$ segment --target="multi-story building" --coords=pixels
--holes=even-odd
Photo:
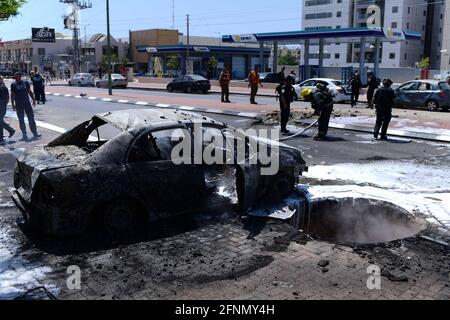
[[[364,27],[376,27],[389,28],[393,30],[406,30],[420,32],[424,37],[427,29],[428,9],[428,0],[398,0],[394,1],[380,0],[303,0],[302,23],[302,28],[306,30],[317,29]],[[424,56],[425,40],[420,41],[384,42],[381,47],[381,67],[414,67]],[[357,66],[360,59],[359,55],[360,51],[359,44],[352,45],[339,43],[324,46],[324,66]],[[366,61],[370,63],[375,61],[374,44],[366,43]],[[318,64],[318,47],[311,47],[310,64]]]
[[[33,42],[29,39],[0,42],[0,68],[21,71],[19,72],[27,73],[35,68],[42,72],[46,70],[57,72],[61,69],[68,69],[73,71],[74,58],[73,53],[73,43],[72,39],[59,34],[54,42],[45,43],[41,42]],[[82,70],[89,68],[96,70],[97,66],[102,63],[103,57],[106,53],[106,35],[98,34],[82,45],[82,53],[81,58]],[[128,52],[128,43],[112,38],[111,40],[113,53],[120,59],[127,56]]]
[[[427,32],[425,40],[425,56],[430,57],[431,69],[447,71],[450,71],[450,33],[447,31],[450,30],[450,2],[446,1],[426,0],[429,2],[428,9],[429,7],[428,25],[433,26]]]

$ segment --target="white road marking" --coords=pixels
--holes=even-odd
[[[53,96],[61,96],[61,94],[57,93],[53,93]]]
[[[140,101],[135,103],[137,105],[141,105],[145,106],[149,104],[148,102],[144,102]]]
[[[257,116],[257,114],[253,113],[239,113],[238,116],[246,117],[250,117],[253,118]]]
[[[127,100],[118,100],[117,103],[124,103],[125,104],[130,102]]]
[[[100,100],[106,102],[110,102],[113,100],[108,98],[104,98]]]
[[[89,97],[88,100],[95,100],[98,98],[94,97]]]
[[[72,95],[71,94],[68,94],[64,95],[64,97],[72,97]]]
[[[156,104],[156,107],[163,108],[167,108],[171,106],[167,104],[166,104]]]
[[[197,108],[186,106],[180,106],[179,109],[182,110],[192,111],[196,109]]]

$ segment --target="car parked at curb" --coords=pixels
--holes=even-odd
[[[440,109],[446,110],[450,110],[450,86],[445,81],[429,80],[415,80],[404,83],[395,90],[396,97],[395,102],[395,107],[404,107],[423,108],[429,111],[436,111]]]
[[[17,160],[14,173],[14,187],[11,191],[13,200],[31,230],[50,235],[63,236],[79,234],[91,227],[99,225],[114,234],[130,233],[142,226],[162,218],[191,212],[207,200],[212,189],[219,190],[225,186],[232,188],[236,194],[239,211],[245,214],[259,201],[278,200],[283,199],[292,193],[299,182],[299,176],[308,169],[299,150],[278,142],[252,136],[200,114],[175,110],[137,109],[116,111],[99,114],[62,135],[48,145],[31,150]],[[211,136],[227,141],[223,146],[214,148],[215,156],[220,156],[223,162],[212,164],[196,157],[196,150],[179,150],[180,143],[191,141],[200,141],[199,152],[211,152]],[[268,165],[259,160],[260,151],[276,155],[277,169],[273,175],[262,175],[263,169]],[[234,172],[228,179],[222,176],[225,171]],[[245,154],[238,154],[240,145],[244,146]],[[261,151],[261,145],[266,146],[266,151]]]
[[[184,75],[176,78],[167,85],[167,90],[170,92],[179,91],[187,93],[190,93],[199,91],[205,94],[211,89],[211,85],[210,81],[202,76],[198,75],[192,75]]]
[[[112,82],[112,87],[115,88],[122,88],[124,89],[128,87],[128,82],[127,78],[126,78],[120,74],[111,74]],[[96,82],[95,86],[98,88],[108,88],[109,86],[109,80],[108,75],[104,75],[101,79]]]
[[[303,90],[308,89],[315,91],[317,83],[321,83],[327,86],[330,91],[334,96],[334,103],[341,103],[351,101],[351,90],[340,81],[334,79],[320,78],[313,78],[304,81],[294,86],[296,94],[294,98],[297,100],[302,98],[301,94]]]
[[[68,85],[71,86],[94,86],[95,84],[94,76],[92,74],[88,73],[75,73],[72,78],[68,81]]]

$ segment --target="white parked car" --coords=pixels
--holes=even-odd
[[[127,88],[128,84],[128,82],[126,78],[120,74],[111,74],[112,86],[114,88]],[[109,84],[108,75],[104,75],[102,79],[97,81],[96,83],[96,87],[99,88],[108,88]]]
[[[344,84],[340,81],[332,79],[320,78],[313,78],[302,82],[294,86],[295,91],[298,99],[303,99],[301,95],[302,91],[306,89],[316,90],[317,83],[322,83],[327,86],[331,93],[335,96],[333,100],[337,103],[351,101],[351,91],[348,86]]]
[[[95,84],[94,76],[92,74],[88,73],[78,73],[74,75],[73,76],[68,82],[68,85],[71,86],[94,86]]]

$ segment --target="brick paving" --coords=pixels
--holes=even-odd
[[[124,244],[117,243],[111,248],[92,250],[82,240],[60,246],[57,253],[46,253],[38,259],[53,269],[45,281],[56,284],[61,290],[59,299],[81,300],[88,299],[136,299],[140,300],[177,299],[250,300],[267,299],[310,300],[387,299],[403,300],[422,299],[450,300],[449,276],[450,252],[432,243],[416,238],[396,242],[389,245],[356,247],[344,246],[317,240],[311,240],[287,224],[276,221],[268,221],[258,236],[248,240],[249,230],[239,217],[200,224],[192,230],[170,230],[170,223],[166,227],[169,233],[152,239],[141,239]],[[372,263],[407,277],[407,282],[394,282],[385,277],[381,277],[381,290],[368,290],[366,284],[368,278],[367,267]],[[65,288],[67,265],[79,265],[82,271],[82,283],[81,290],[70,291]],[[400,246],[406,250],[390,259],[386,259],[385,251],[393,251]],[[317,264],[325,258],[330,262],[326,271]],[[426,260],[430,261],[432,255],[433,265],[416,267]],[[48,244],[45,240],[37,246],[45,252]],[[69,253],[75,246],[82,251],[76,254]],[[401,272],[397,264],[400,258],[402,263]],[[26,252],[27,256],[32,257],[32,252]]]

